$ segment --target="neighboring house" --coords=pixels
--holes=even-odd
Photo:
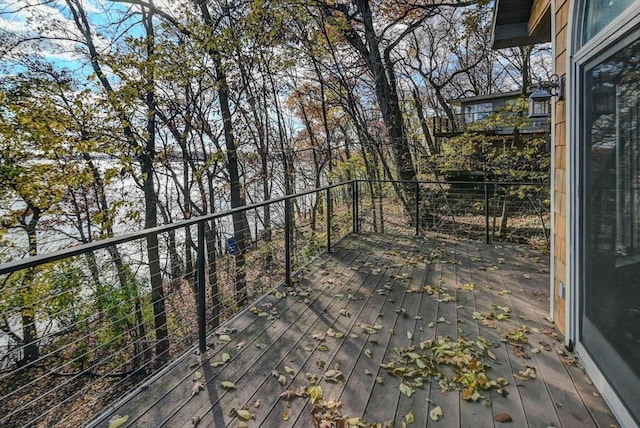
[[[450,104],[458,109],[456,120],[456,127],[450,127],[447,133],[447,137],[467,131],[471,128],[476,131],[498,135],[511,135],[514,131],[514,127],[504,126],[499,126],[486,120],[508,108],[509,103],[518,100],[522,95],[520,91],[512,91],[514,92],[499,93],[470,97],[448,100]],[[550,132],[550,105],[548,100],[546,110],[543,108],[536,112],[529,111],[527,115],[528,119],[526,125],[520,128],[518,132],[525,133],[540,133],[542,134]],[[438,136],[444,136],[442,132]],[[483,122],[487,122],[486,126]]]
[[[497,170],[504,171],[508,169],[505,163],[506,158],[496,159],[498,153],[508,154],[508,162],[511,168],[526,160],[520,158],[518,154],[522,147],[544,139],[547,143],[542,149],[548,156],[549,150],[549,139],[551,128],[549,99],[543,102],[528,102],[527,111],[518,113],[523,105],[521,101],[522,95],[521,91],[507,92],[448,100],[455,114],[455,126],[448,120],[433,121],[441,127],[433,129],[436,145],[443,155],[438,163],[438,167],[447,180],[460,181],[484,180],[489,177],[510,180],[514,179],[504,175],[494,175]],[[470,145],[464,148],[460,146],[460,138],[464,133],[466,142],[473,144],[474,150],[470,151]],[[516,139],[515,124],[518,124],[518,137]],[[548,173],[548,162],[543,170]],[[481,138],[466,138],[471,135]],[[534,165],[529,166],[535,169]]]
[[[564,92],[553,99],[552,166],[552,245],[551,316],[565,336],[567,345],[574,346],[588,373],[624,427],[638,426],[640,422],[640,0],[495,0],[493,47],[498,48],[552,41],[556,74],[564,79]]]

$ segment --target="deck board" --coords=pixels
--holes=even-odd
[[[188,353],[95,421],[94,425],[106,427],[112,415],[128,416],[127,426],[143,427],[206,426],[237,426],[242,424],[233,409],[246,408],[255,416],[247,426],[312,427],[311,412],[314,407],[307,396],[288,400],[279,397],[285,390],[305,390],[310,384],[307,375],[316,376],[325,400],[334,399],[342,404],[342,414],[380,423],[393,420],[398,427],[410,412],[414,418],[413,426],[498,427],[493,417],[506,412],[513,420],[512,426],[605,427],[616,425],[615,419],[578,364],[573,362],[549,321],[549,259],[526,247],[490,245],[431,236],[421,238],[375,234],[350,235],[334,246],[334,252],[315,259],[286,298],[267,295],[255,304],[277,314],[272,320],[245,310],[224,326],[232,329],[228,343],[213,335],[209,338],[214,347],[203,356]],[[465,401],[458,390],[443,393],[436,380],[428,380],[409,397],[400,391],[401,378],[389,375],[379,364],[400,358],[396,351],[429,340],[461,337],[472,340],[482,336],[491,341],[495,362],[486,357],[491,380],[503,376],[508,382],[506,397],[493,390],[482,392],[483,397],[476,402]],[[500,337],[522,325],[530,329],[523,349],[530,358],[525,358]],[[486,324],[473,314],[496,312],[496,305],[510,308],[510,318]],[[426,284],[443,288],[456,301],[438,302],[439,295],[420,292]],[[328,369],[340,369],[344,377],[336,384],[321,378]],[[527,366],[535,367],[537,379],[521,380],[515,375]],[[437,405],[444,411],[442,421],[434,422],[428,414]],[[212,367],[211,362],[219,361],[226,352],[232,359],[222,367]],[[238,388],[229,392],[220,386],[222,381],[233,381]],[[205,389],[192,396],[196,376]],[[381,324],[380,330],[366,332],[362,325]],[[280,384],[274,370],[285,376],[286,384]],[[330,330],[345,336],[325,335]],[[312,337],[324,334],[324,340]],[[285,366],[294,370],[286,374]]]

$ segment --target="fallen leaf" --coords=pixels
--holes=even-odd
[[[410,340],[412,340],[413,336],[413,332],[409,331],[407,331],[407,338]]]
[[[511,416],[509,414],[505,413],[502,413],[495,416],[494,419],[496,422],[503,423],[512,422],[513,420]]]
[[[109,423],[108,428],[118,428],[122,426],[128,421],[129,417],[128,415],[121,416],[117,415],[115,415],[110,419]]]
[[[228,342],[231,341],[231,337],[228,335],[224,334],[219,336],[219,340]]]
[[[437,421],[443,417],[443,412],[440,406],[437,406],[430,411],[430,417],[433,421]]]
[[[223,363],[227,363],[231,358],[230,354],[226,353],[223,353],[221,357],[221,359]]]
[[[328,370],[328,371],[324,373],[323,377],[326,382],[330,382],[337,383],[342,379],[343,379],[343,373],[339,370]]]
[[[280,398],[283,398],[288,401],[295,398],[304,396],[305,390],[303,386],[301,389],[295,390],[287,390],[281,394],[280,393]]]
[[[221,383],[221,387],[227,390],[234,390],[236,389],[236,385],[232,382],[228,381],[224,381],[222,382]]]
[[[309,372],[308,371],[305,375],[311,385],[313,385],[317,384],[318,380],[318,378],[316,375]]]
[[[415,392],[415,389],[407,385],[403,382],[402,382],[399,387],[399,390],[408,397],[410,398]]]
[[[201,417],[196,415],[196,416],[191,417],[191,419],[190,420],[193,427],[197,427],[199,425],[201,421]]]
[[[189,369],[194,369],[200,366],[200,362],[199,361],[195,361],[197,362],[194,362],[189,365]]]
[[[406,415],[405,416],[406,421],[408,424],[412,424],[415,420],[414,415],[412,411],[408,411],[410,412]]]
[[[282,416],[282,420],[284,421],[288,421],[290,417],[289,413],[288,411],[284,411]]]
[[[252,414],[247,410],[245,409],[234,409],[235,414],[241,419],[245,421],[251,420],[256,416]]]
[[[212,367],[216,368],[222,366],[226,364],[225,362],[219,361],[213,361],[210,363],[211,367]]]
[[[372,358],[372,351],[369,349],[365,349],[364,354],[371,358]]]
[[[283,375],[279,375],[278,378],[278,382],[282,385],[284,386],[287,382],[287,380],[285,376]]]
[[[191,391],[191,395],[192,397],[198,394],[199,392],[204,390],[205,388],[203,383],[201,382],[195,382],[193,386]]]
[[[306,391],[306,392],[309,396],[311,403],[314,404],[319,400],[323,398],[323,393],[322,388],[318,385],[312,385],[314,386],[309,386]]]
[[[254,408],[258,409],[259,408],[261,404],[261,400],[260,399],[256,399],[258,400],[255,400],[254,405],[253,403]]]
[[[524,380],[528,380],[535,379],[536,377],[536,372],[535,368],[531,367],[528,367],[524,370],[520,370],[518,374],[514,375],[517,379]]]
[[[329,351],[329,347],[326,345],[322,344],[320,345],[316,348],[320,351],[326,352]]]
[[[288,366],[285,366],[285,372],[290,375],[294,375],[295,374],[295,370],[292,368]]]
[[[202,378],[202,373],[198,371],[195,371],[192,380],[195,381],[196,381]]]
[[[479,399],[484,397],[477,391],[478,390],[472,392],[468,389],[464,388],[462,392],[462,398],[468,401],[472,401],[475,402],[479,400]]]

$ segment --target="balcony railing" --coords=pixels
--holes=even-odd
[[[483,122],[489,118],[501,112],[492,110],[492,111],[471,112],[462,114],[455,114],[453,121],[446,117],[442,117],[432,118],[432,128],[435,136],[449,136],[462,133],[468,130],[472,130],[476,132],[484,132],[501,135],[509,135],[514,133],[514,126],[499,126],[492,122]],[[532,117],[527,120],[527,123],[519,128],[519,132],[524,133],[550,133],[550,116],[548,117]],[[516,116],[515,111],[510,115]],[[503,117],[506,117],[504,112],[502,112]]]
[[[129,392],[187,351],[204,352],[213,341],[227,338],[224,322],[244,310],[258,311],[259,316],[272,317],[268,307],[254,307],[253,302],[282,283],[295,287],[295,276],[314,256],[331,249],[332,244],[352,231],[403,234],[440,233],[466,240],[528,242],[543,245],[548,241],[549,207],[549,185],[538,183],[406,182],[357,180],[321,188],[235,209],[153,228],[0,265],[0,282],[3,296],[0,300],[0,426],[77,426]]]

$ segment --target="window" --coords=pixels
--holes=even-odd
[[[582,30],[582,36],[579,43],[583,45],[591,39],[617,17],[623,13],[628,7],[634,3],[634,0],[586,0],[584,4]]]
[[[482,120],[493,114],[493,104],[490,102],[484,102],[486,103],[481,103],[466,105],[464,107],[464,120],[466,124],[468,124]]]

